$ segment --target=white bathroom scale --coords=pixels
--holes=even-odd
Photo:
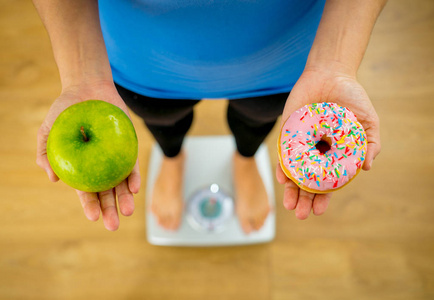
[[[146,211],[147,239],[152,245],[171,246],[224,246],[263,243],[273,240],[275,235],[275,215],[274,211],[275,203],[272,172],[267,148],[263,143],[255,155],[257,166],[264,183],[272,209],[260,231],[253,231],[247,235],[243,232],[235,212],[234,186],[232,180],[232,160],[235,149],[235,143],[232,136],[201,136],[199,137],[186,137],[183,145],[186,156],[183,193],[185,201],[185,208],[181,224],[177,231],[166,230],[156,222],[156,218],[150,209],[152,191],[159,169],[163,154],[158,145],[153,146],[148,171],[146,199]]]

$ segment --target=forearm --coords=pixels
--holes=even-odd
[[[64,89],[71,86],[78,85],[84,82],[90,82],[96,80],[112,80],[111,71],[104,42],[101,31],[98,12],[98,4],[96,0],[76,0],[72,1],[52,0],[33,0],[35,6],[46,28],[50,38],[55,59],[59,70],[62,86]]]
[[[325,68],[333,68],[351,75],[355,76],[363,57],[369,41],[370,36],[376,20],[387,0],[327,0],[317,33],[306,64],[306,69]]]

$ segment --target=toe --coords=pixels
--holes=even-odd
[[[252,230],[252,227],[250,222],[248,221],[250,220],[241,220],[241,224],[242,230],[243,230],[245,234],[249,234]]]
[[[163,218],[162,224],[165,229],[170,230],[171,221],[172,219],[170,215],[165,215]]]
[[[259,219],[255,220],[253,223],[252,221],[252,226],[255,231],[258,231],[262,227],[264,223],[264,219]]]
[[[170,219],[167,224],[168,227],[167,228],[174,231],[178,229],[180,225],[180,218],[178,216],[172,215]]]

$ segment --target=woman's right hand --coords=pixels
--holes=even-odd
[[[77,103],[92,99],[103,100],[119,107],[130,117],[127,107],[119,95],[114,85],[113,81],[102,81],[88,82],[63,89],[61,94],[54,102],[50,108],[44,121],[39,129],[37,137],[37,157],[36,162],[48,175],[50,181],[55,182],[59,179],[52,169],[47,158],[46,146],[49,133],[54,122],[60,113],[70,106]],[[128,179],[126,179],[113,189],[97,193],[92,193],[76,190],[85,214],[88,219],[94,221],[98,219],[101,211],[105,228],[112,231],[117,229],[119,225],[118,207],[123,216],[131,216],[134,210],[134,201],[133,194],[138,193],[141,181],[140,177],[138,159],[135,166]],[[116,194],[118,201],[118,206],[116,201]]]

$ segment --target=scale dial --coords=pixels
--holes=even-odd
[[[212,184],[207,188],[199,190],[190,198],[187,208],[187,219],[191,226],[197,230],[211,232],[219,232],[224,230],[226,222],[233,216],[234,208],[233,199],[222,191],[217,184]]]

